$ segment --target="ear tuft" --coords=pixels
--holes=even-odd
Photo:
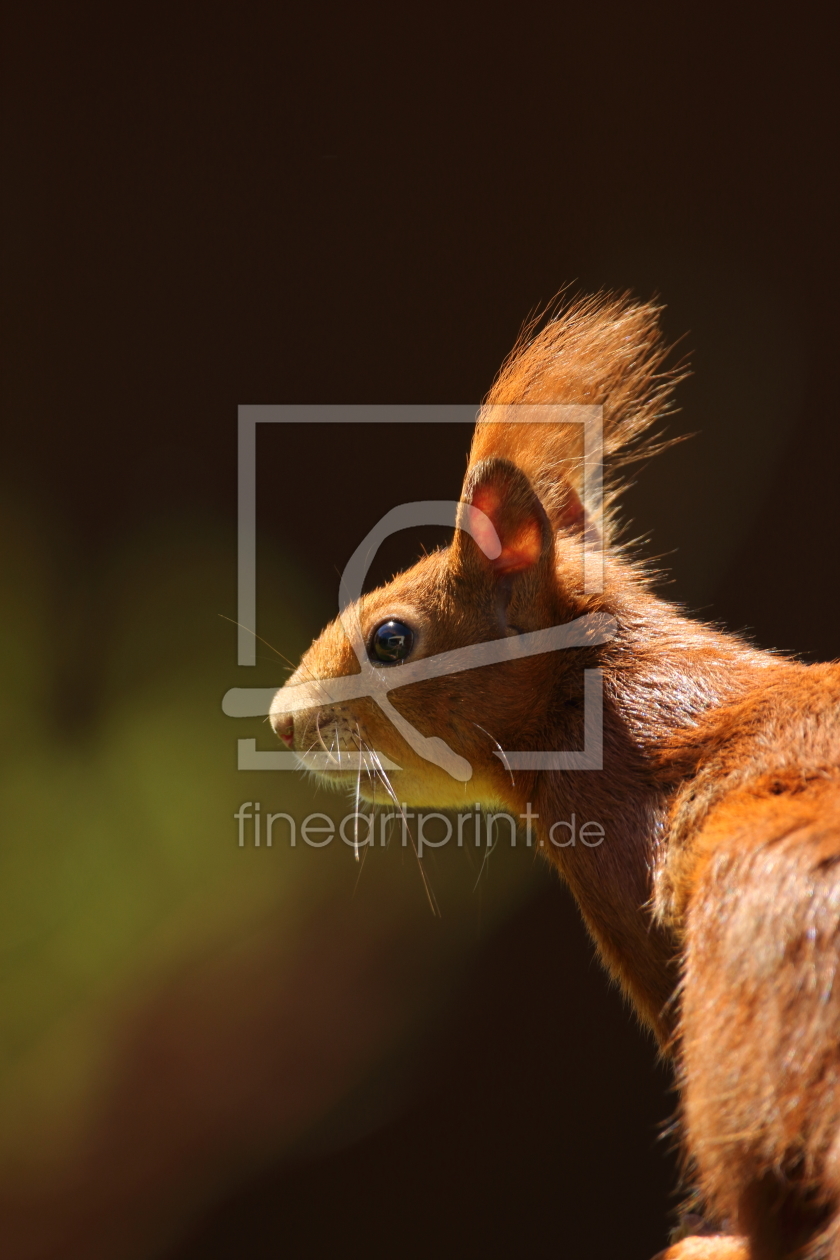
[[[686,374],[680,363],[668,371],[664,366],[668,350],[659,327],[660,306],[636,301],[626,295],[604,293],[571,301],[554,310],[545,326],[537,330],[538,321],[527,327],[503,367],[480,413],[470,458],[472,464],[491,458],[507,459],[525,472],[555,528],[585,533],[598,528],[609,542],[614,525],[612,507],[623,486],[615,470],[627,463],[652,454],[669,444],[650,434],[653,425],[669,413],[672,387]],[[575,407],[601,408],[602,448],[606,463],[603,510],[596,509],[600,520],[585,520],[581,506],[586,474],[583,449],[583,417],[571,414]],[[565,419],[551,420],[544,408],[559,405],[571,408]]]

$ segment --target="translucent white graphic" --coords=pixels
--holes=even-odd
[[[460,504],[454,501],[426,501],[400,505],[386,514],[357,547],[341,576],[338,611],[362,672],[280,688],[233,688],[223,697],[223,712],[233,717],[276,715],[368,697],[375,702],[414,752],[464,783],[472,777],[472,766],[438,736],[424,736],[394,708],[387,693],[416,682],[551,651],[602,644],[615,636],[615,620],[606,614],[590,614],[563,625],[468,646],[384,669],[370,661],[356,609],[370,565],[381,543],[396,531],[413,526],[439,525],[464,528],[491,559],[502,549],[492,522],[475,507],[459,516]],[[239,453],[239,665],[256,664],[254,629],[256,602],[255,559],[256,422],[432,422],[457,423],[475,419],[472,408],[241,407]],[[603,578],[600,521],[602,506],[602,408],[542,404],[523,408],[521,418],[512,418],[507,407],[504,423],[581,423],[584,427],[584,477],[582,501],[589,526],[584,554],[585,590],[602,590]],[[603,686],[599,669],[584,670],[584,748],[578,751],[495,752],[510,770],[601,770]],[[238,741],[239,769],[324,769],[374,770],[376,757],[384,769],[401,768],[381,753],[347,751],[302,753],[258,750],[252,739]]]

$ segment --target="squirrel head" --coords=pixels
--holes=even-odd
[[[295,751],[331,754],[322,776],[333,786],[356,789],[362,752],[361,794],[383,800],[385,782],[401,803],[459,808],[467,801],[504,806],[527,794],[526,774],[513,794],[504,751],[578,747],[582,736],[582,667],[598,664],[597,647],[517,655],[515,641],[532,632],[563,625],[592,612],[613,611],[622,583],[639,582],[639,574],[614,554],[614,504],[621,482],[609,478],[595,514],[585,512],[584,426],[572,411],[557,412],[556,407],[601,409],[602,449],[608,477],[622,464],[651,453],[652,443],[640,441],[665,409],[677,373],[661,371],[665,352],[655,306],[604,295],[567,304],[538,332],[526,329],[501,371],[478,417],[452,542],[349,607],[315,641],[275,700],[271,716],[276,732]],[[491,664],[419,672],[413,666],[459,649],[508,641]],[[587,555],[604,553],[604,589],[590,590],[585,577]],[[338,695],[328,681],[361,675],[364,686]],[[291,713],[286,706],[296,686],[309,701]],[[454,770],[442,747],[465,772]]]

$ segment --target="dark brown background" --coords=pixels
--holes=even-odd
[[[283,6],[142,8],[81,5],[21,8],[7,26],[2,81],[5,100],[6,414],[2,480],[40,505],[62,559],[55,609],[65,617],[54,716],[71,734],[96,719],[98,673],[90,636],[101,557],[140,521],[201,514],[232,530],[235,514],[236,405],[241,402],[479,402],[524,318],[566,284],[661,294],[669,336],[686,336],[696,375],[682,387],[675,430],[700,434],[650,467],[628,497],[628,513],[672,571],[670,594],[769,645],[824,659],[837,655],[837,262],[829,34],[804,17],[724,9],[517,7],[495,28],[481,10],[298,10]],[[547,879],[544,891],[489,941],[436,1033],[413,1101],[400,1117],[342,1150],[287,1162],[218,1206],[178,1257],[369,1255],[579,1256],[644,1260],[663,1243],[674,1172],[657,1128],[674,1106],[651,1049],[600,975],[563,892]],[[462,430],[374,431],[267,435],[261,450],[261,529],[309,575],[327,616],[333,611],[335,575],[368,525],[396,502],[456,494],[468,437]]]

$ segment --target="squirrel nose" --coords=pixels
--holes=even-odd
[[[292,747],[294,740],[294,718],[292,714],[279,713],[273,717],[272,724],[276,733],[288,747]]]

